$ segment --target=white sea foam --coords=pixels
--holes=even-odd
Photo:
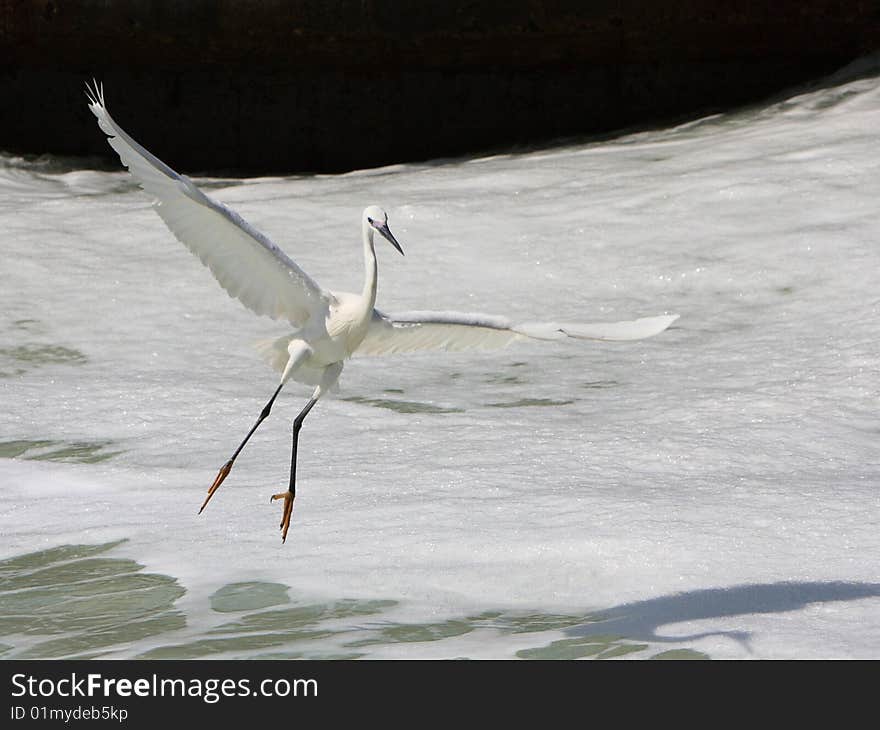
[[[285,249],[313,277],[331,289],[360,290],[359,213],[371,202],[384,206],[407,258],[380,251],[379,306],[388,311],[429,309],[490,312],[518,321],[613,321],[670,312],[682,315],[673,328],[650,341],[527,343],[496,353],[431,354],[351,361],[343,372],[341,394],[320,403],[302,431],[295,523],[284,547],[276,531],[281,509],[267,498],[286,484],[290,423],[309,391],[291,384],[204,515],[195,516],[207,487],[277,383],[250,345],[285,329],[248,313],[175,241],[124,172],[68,171],[0,156],[0,225],[4,231],[0,269],[0,440],[16,458],[0,460],[0,558],[66,544],[95,544],[128,537],[114,552],[181,581],[187,629],[116,648],[119,657],[193,637],[212,624],[207,596],[238,580],[276,582],[311,600],[376,599],[398,601],[381,619],[425,624],[492,610],[605,615],[601,630],[662,649],[686,647],[717,657],[880,657],[880,468],[877,461],[880,232],[880,79],[841,76],[828,86],[742,112],[614,140],[524,153],[328,176],[200,182]],[[502,656],[590,632],[584,627],[507,635],[490,625],[435,641],[374,644],[369,656]],[[118,120],[149,149],[134,120]]]

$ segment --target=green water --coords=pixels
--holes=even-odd
[[[110,459],[123,452],[119,450],[113,450],[113,441],[75,441],[71,442],[51,440],[12,440],[0,442],[0,458],[21,458],[29,460],[57,461],[83,463],[96,463]]]
[[[167,576],[145,573],[142,566],[132,560],[105,556],[119,542],[92,546],[84,545],[64,546],[0,561],[0,634],[16,658],[88,658],[102,655],[112,647],[179,629],[187,623],[184,616],[174,604],[185,592],[175,579]]]
[[[508,408],[531,407],[542,406],[547,407],[568,405],[575,402],[572,400],[556,400],[541,398],[523,398],[514,401],[506,402],[499,402],[486,404],[490,407],[499,408]]]
[[[649,645],[617,636],[592,635],[573,638],[558,638],[560,633],[597,625],[603,618],[590,614],[557,614],[492,610],[435,622],[405,622],[394,619],[398,601],[345,598],[324,603],[292,597],[290,587],[277,583],[254,581],[225,584],[208,597],[206,615],[188,617],[177,604],[187,591],[174,577],[149,572],[134,560],[113,554],[120,541],[96,545],[68,545],[0,560],[0,658],[95,658],[105,656],[148,659],[227,658],[352,659],[368,656],[378,648],[412,644],[410,656],[419,657],[419,644],[449,641],[476,631],[488,632],[497,645],[497,637],[508,637],[503,645],[512,647],[501,657],[528,659],[553,659],[612,658],[633,654],[656,659],[708,658],[687,648],[658,652]],[[524,644],[536,645],[516,650]]]
[[[399,413],[412,414],[434,414],[457,413],[463,412],[463,409],[457,408],[447,408],[427,403],[413,401],[379,398],[353,397],[343,399],[350,402],[358,403],[391,410]]]
[[[32,369],[48,365],[81,365],[88,361],[86,355],[78,350],[68,347],[52,344],[33,343],[10,346],[0,346],[0,377],[15,377],[23,374]],[[40,324],[35,320],[18,320],[12,324],[12,329],[30,333],[38,330]]]

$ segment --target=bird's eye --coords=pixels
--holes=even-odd
[[[368,223],[372,225],[374,222],[372,218],[368,217],[368,219],[367,217]]]

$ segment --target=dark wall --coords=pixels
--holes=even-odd
[[[632,0],[510,0],[503,2],[368,0],[185,0],[0,0],[0,148],[20,152],[111,156],[86,107],[82,85],[93,76],[104,82],[110,112],[133,136],[178,169],[191,172],[223,169],[243,172],[335,171],[465,153],[612,130],[737,105],[823,74],[880,47],[880,3],[861,0],[743,1],[679,0],[656,3]]]

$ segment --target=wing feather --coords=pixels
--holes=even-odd
[[[145,149],[116,124],[108,112],[101,87],[96,84],[94,89],[87,87],[89,107],[109,142],[131,174],[144,190],[155,198],[154,207],[173,234],[206,266],[230,296],[238,299],[253,312],[277,319],[285,319],[300,327],[315,313],[324,311],[334,299],[275,244],[225,205],[208,197],[187,177],[176,172]]]
[[[499,349],[515,341],[528,339],[557,340],[569,338],[614,341],[638,340],[658,334],[667,328],[677,319],[679,315],[664,315],[614,323],[581,324],[577,323],[537,323],[515,324],[504,317],[474,313],[417,311],[397,314],[386,314],[375,309],[365,338],[356,351],[355,355],[382,355],[429,350],[459,351],[477,349]]]

